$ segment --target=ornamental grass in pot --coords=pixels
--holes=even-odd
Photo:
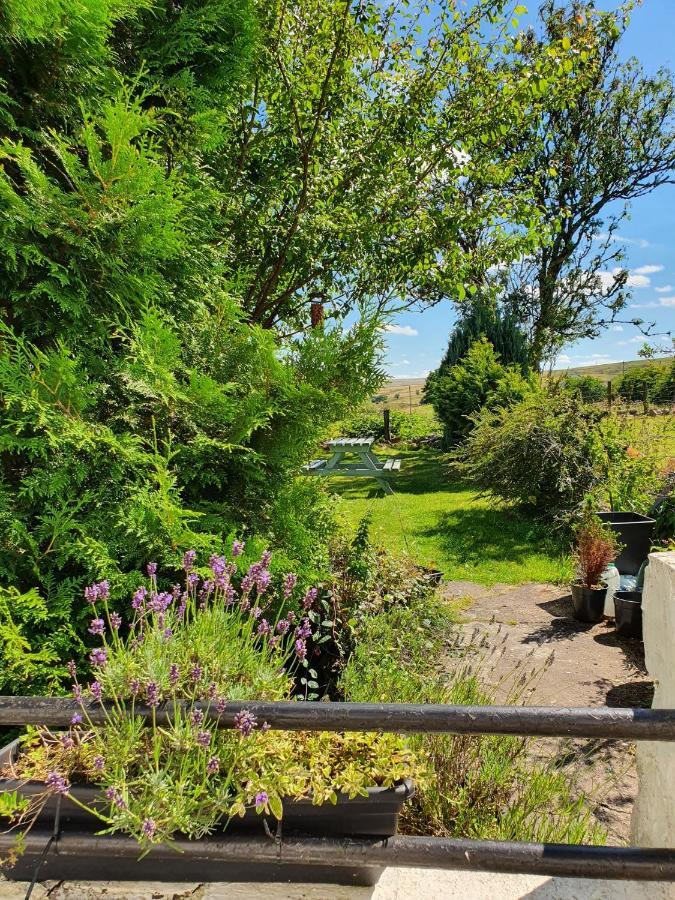
[[[123,834],[135,838],[141,856],[160,844],[173,846],[176,838],[197,841],[237,831],[268,833],[277,828],[311,834],[394,834],[398,812],[421,766],[400,736],[387,734],[273,731],[243,706],[233,729],[215,728],[214,721],[226,700],[292,700],[295,669],[308,666],[316,588],[296,598],[296,577],[289,573],[275,591],[267,553],[239,579],[235,560],[214,556],[205,570],[197,570],[192,550],[184,558],[185,583],[167,591],[159,588],[154,564],[148,565],[149,581],[134,593],[128,618],[108,609],[109,586],[103,581],[84,591],[93,613],[89,631],[99,643],[90,653],[91,679],[84,683],[71,663],[75,712],[67,732],[33,727],[23,739],[3,751],[3,813],[21,833],[31,826],[50,829],[57,797],[64,827],[89,828],[105,835]],[[113,876],[119,879],[209,880],[202,865],[195,869],[178,857],[174,866],[137,863]],[[278,867],[251,863],[244,872],[219,865],[212,875],[218,880],[280,878]],[[90,860],[90,870],[76,869],[81,878],[111,877],[103,860]],[[49,859],[44,877],[77,877],[54,858]],[[10,877],[27,877],[20,858]],[[91,709],[104,710],[102,725],[92,721]],[[151,709],[148,719],[135,712],[140,704]],[[159,709],[171,712],[168,721],[160,721]],[[311,881],[312,873],[305,869],[298,876]],[[234,543],[233,556],[241,552],[241,544]]]
[[[576,532],[576,546],[574,554],[577,578],[571,585],[572,598],[575,618],[582,622],[595,623],[599,622],[603,616],[608,583],[602,581],[602,574],[608,566],[616,557],[620,548],[614,533],[593,514],[586,514]]]

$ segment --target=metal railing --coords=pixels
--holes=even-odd
[[[180,839],[169,848],[157,847],[151,853],[157,858],[174,858],[177,849],[187,857],[212,862],[247,862],[345,867],[362,866],[407,866],[603,879],[675,881],[675,849],[576,845],[400,836],[384,839],[368,838],[256,837],[233,835],[192,842]],[[572,708],[299,702],[228,702],[219,716],[208,702],[200,705],[215,727],[233,728],[235,714],[246,708],[275,729],[318,731],[376,731],[406,733],[490,734],[664,741],[675,742],[675,710],[604,708]],[[69,698],[23,697],[0,697],[0,726],[46,725],[68,727],[72,714],[82,707]],[[138,844],[132,838],[73,832],[60,834],[55,842],[59,856],[74,856],[107,850],[121,859],[138,857]],[[106,709],[99,704],[86,705],[87,714],[93,723],[105,721]],[[29,833],[24,840],[26,850],[38,852],[45,838]],[[154,711],[158,723],[171,719],[173,702]],[[0,857],[10,850],[12,835],[1,835]],[[135,705],[136,715],[151,716],[149,708]]]

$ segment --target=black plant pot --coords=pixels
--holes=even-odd
[[[615,626],[618,634],[625,637],[642,638],[642,591],[617,591],[614,596],[615,618]]]
[[[631,512],[598,512],[597,516],[615,532],[620,543],[624,545],[614,564],[621,574],[637,574],[642,564],[647,558],[649,553],[655,520],[646,516]]]
[[[603,617],[605,600],[608,586],[604,584],[599,588],[590,589],[579,583],[572,583],[571,590],[573,603],[574,615],[577,620],[588,623],[598,623]]]
[[[264,820],[251,809],[244,817],[233,819],[225,830],[216,831],[212,836],[189,842],[191,854],[166,853],[164,848],[152,849],[142,860],[123,858],[116,852],[116,844],[129,839],[108,835],[97,838],[95,851],[84,844],[75,856],[50,852],[40,868],[39,880],[209,882],[298,882],[346,884],[368,886],[376,884],[383,869],[371,866],[290,865],[270,862],[213,860],[213,849],[231,837],[253,837],[266,835]],[[284,803],[282,837],[389,837],[396,834],[399,814],[404,801],[415,792],[413,781],[407,780],[391,788],[375,787],[368,789],[368,797],[351,798],[339,794],[337,804],[313,805],[309,799]],[[58,800],[51,795],[30,832],[31,836],[44,835],[36,849],[27,849],[10,869],[3,868],[3,875],[13,880],[27,881],[32,878],[42,847],[46,845],[52,831]],[[105,824],[66,797],[62,797],[60,817],[61,832],[91,837],[104,828]],[[16,791],[27,798],[44,794],[45,783],[0,778],[0,793]],[[91,806],[100,798],[100,790],[85,784],[73,784],[70,791],[79,801]],[[0,767],[4,767],[18,756],[18,740],[0,749]],[[276,834],[278,822],[270,816],[267,821],[269,833]]]

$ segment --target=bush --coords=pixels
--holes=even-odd
[[[533,508],[539,513],[555,519],[572,517],[588,493],[598,487],[603,476],[598,463],[598,426],[604,414],[582,404],[577,399],[561,394],[534,394],[508,409],[484,410],[473,419],[474,428],[465,445],[454,454],[459,472],[472,485],[505,501]]]
[[[583,376],[575,377],[567,376],[563,382],[565,389],[575,396],[579,397],[585,403],[601,402],[607,398],[607,386],[601,379],[591,376]]]
[[[411,441],[437,433],[438,427],[435,420],[419,413],[408,413],[397,410],[390,410],[390,432],[392,441]],[[384,426],[382,412],[365,410],[356,412],[348,418],[337,424],[333,430],[342,436],[353,437],[369,436],[374,437],[377,442],[384,439]]]
[[[584,795],[574,796],[573,784],[563,771],[532,761],[529,740],[515,737],[451,735],[414,735],[409,738],[411,748],[421,754],[431,772],[403,808],[400,826],[403,833],[504,840],[604,843],[604,834],[592,822],[588,799]],[[462,666],[455,675],[448,676],[441,661],[454,632],[454,617],[449,607],[441,601],[428,598],[375,610],[357,626],[357,646],[341,681],[346,699],[359,702],[424,703],[479,705],[494,703],[478,665]],[[531,674],[515,669],[512,684],[531,680]],[[511,703],[522,702],[523,687],[508,697]]]
[[[507,406],[520,400],[533,391],[533,383],[524,377],[518,367],[502,365],[491,343],[484,337],[473,343],[462,361],[453,366],[436,380],[432,403],[444,430],[444,442],[447,447],[458,445],[469,434],[473,426],[471,416],[481,409]]]
[[[614,383],[618,394],[623,399],[630,402],[651,402],[659,404],[669,404],[675,402],[675,360],[668,366],[652,364],[646,366],[629,369]]]

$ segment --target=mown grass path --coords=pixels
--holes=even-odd
[[[376,483],[366,479],[330,478],[326,485],[342,497],[341,507],[348,521],[355,526],[367,512],[372,516],[371,535],[374,542],[399,555],[410,555],[416,563],[440,569],[448,579],[470,580],[484,585],[566,581],[571,573],[568,557],[537,524],[487,498],[482,498],[451,476],[447,455],[437,450],[386,450],[377,448],[378,456],[399,456],[403,461],[400,474],[390,480],[395,492],[393,496],[383,496]]]

